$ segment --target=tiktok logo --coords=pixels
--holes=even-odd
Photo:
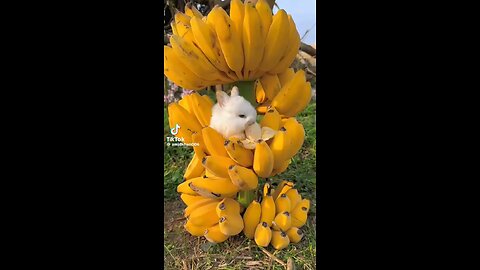
[[[180,128],[179,124],[176,124],[174,128],[171,129],[171,134],[174,135],[178,134],[178,131]]]

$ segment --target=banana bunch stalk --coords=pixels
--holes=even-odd
[[[270,7],[265,0],[259,0],[255,3],[247,1],[233,0],[230,3],[230,15],[222,7],[216,6],[211,10],[208,16],[204,16],[192,6],[187,6],[185,13],[177,12],[171,25],[173,34],[170,38],[170,46],[164,46],[164,74],[173,82],[184,88],[195,90],[199,90],[211,85],[224,84],[240,81],[253,81],[265,75],[274,75],[283,71],[291,65],[300,48],[300,37],[292,17],[282,9],[273,15]]]
[[[299,243],[304,235],[300,228],[306,223],[310,204],[309,199],[303,199],[296,189],[293,188],[294,184],[283,180],[275,190],[271,189],[269,184],[265,184],[263,195],[260,200],[254,200],[247,208],[243,216],[243,221],[244,225],[243,232],[246,237],[254,240],[257,245],[265,247],[271,244],[275,249],[279,250],[285,248],[291,243]]]

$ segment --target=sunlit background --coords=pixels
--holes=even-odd
[[[316,0],[302,0],[298,1],[292,0],[276,0],[277,5],[282,9],[283,9],[289,14],[291,14],[296,24],[299,33],[301,38],[303,37],[302,41],[307,44],[316,44]],[[274,7],[274,13],[278,12],[278,8]],[[308,32],[305,36],[305,34],[308,30]]]

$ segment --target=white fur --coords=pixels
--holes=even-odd
[[[222,91],[218,91],[216,94],[217,98],[217,104],[214,105],[212,109],[212,117],[210,123],[210,127],[214,129],[222,135],[226,139],[227,139],[233,136],[241,139],[245,138],[245,128],[255,122],[257,114],[255,108],[246,100],[241,96],[239,96],[238,88],[234,86],[231,92],[231,96]],[[242,114],[246,116],[244,119],[238,116]]]

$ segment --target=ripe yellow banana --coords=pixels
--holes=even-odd
[[[291,142],[290,139],[287,135],[288,131],[283,127],[281,128],[280,128],[270,144],[270,148],[273,154],[274,158],[274,166],[272,166],[276,169],[281,168],[284,164],[285,161],[289,158],[288,154],[292,151],[290,150],[291,146]]]
[[[231,165],[235,165],[235,162],[229,158],[225,157],[217,156],[207,156],[202,159],[202,163],[203,165],[206,169],[208,173],[208,171],[214,175],[221,178],[227,178],[229,179],[228,169]]]
[[[281,164],[279,168],[274,168],[272,172],[272,177],[279,174],[285,172],[288,167],[291,162],[291,159],[288,159],[286,160]]]
[[[200,160],[207,155],[211,155],[205,145],[203,138],[202,132],[196,132],[198,133],[193,133],[191,137],[193,143],[197,143],[193,146],[193,149],[195,154]]]
[[[243,26],[244,14],[244,10],[245,8],[243,3],[239,0],[231,0],[230,3],[230,17],[232,21],[235,31],[238,35],[239,41],[242,42]],[[242,57],[243,59],[243,55],[242,53]],[[241,79],[242,77],[238,78]],[[243,49],[242,51],[243,54]],[[242,47],[243,48],[243,44]]]
[[[206,127],[202,129],[202,134],[205,145],[206,148],[211,155],[217,157],[229,157],[226,150],[224,146],[225,140],[222,135],[217,132],[217,131],[210,127]]]
[[[291,216],[289,212],[285,211],[276,215],[276,216],[273,222],[274,226],[273,225],[274,230],[280,230],[286,232],[291,226]]]
[[[256,174],[251,169],[243,167],[239,165],[232,165],[231,167],[230,165],[228,172],[231,180],[233,184],[239,188],[240,190],[244,191],[256,189],[258,185],[258,178]]]
[[[212,203],[208,203],[197,208],[192,211],[188,217],[188,219],[193,225],[201,227],[203,226],[205,227],[209,227],[214,225],[218,223],[219,220],[215,210],[217,204],[218,203],[214,202]]]
[[[182,200],[187,206],[187,207],[205,198],[202,197],[197,195],[181,194],[181,196],[180,196]]]
[[[201,199],[199,199],[194,203],[190,205],[184,209],[184,217],[189,217],[193,211],[208,204],[213,204],[211,203],[218,204],[219,200],[217,199],[213,199],[200,196],[199,197],[203,198]]]
[[[215,224],[217,225],[211,227],[206,230],[204,235],[206,239],[210,242],[215,243],[219,243],[223,242],[229,238],[229,236],[224,234],[221,232],[219,224]]]
[[[193,178],[191,183],[189,185],[191,189],[195,191],[202,190],[212,194],[217,197],[221,197],[227,194],[237,193],[239,190],[239,188],[233,184],[229,178],[219,179],[212,179],[199,177],[197,178]]]
[[[265,102],[266,100],[266,94],[260,81],[258,80],[255,81],[254,89],[256,97],[256,102],[260,104]]]
[[[187,66],[194,73],[200,77],[207,75],[211,77],[214,82],[223,83],[231,81],[232,80],[225,75],[222,75],[218,69],[212,65],[208,59],[198,47],[194,43],[190,42],[179,36],[173,35],[170,38],[170,43],[174,51],[182,63]],[[177,28],[178,31],[178,25]]]
[[[189,98],[190,100],[190,95],[188,95],[182,98],[182,99],[178,101],[178,104],[188,111],[191,115],[195,115],[193,109],[190,105],[188,101]]]
[[[290,137],[291,146],[290,151],[291,151],[288,155],[290,158],[294,156],[301,148],[303,144],[305,136],[305,133],[303,125],[298,122],[295,118],[291,117],[284,123],[284,126],[287,130],[287,137]]]
[[[207,80],[203,78],[198,76],[189,69],[180,59],[170,46],[164,46],[164,74],[172,81],[176,84],[183,88],[194,90],[199,90],[208,86],[216,83],[211,80]]]
[[[242,79],[242,74],[241,72],[244,65],[244,57],[242,44],[242,40],[239,33],[236,29],[233,22],[223,9],[217,6],[215,6],[209,14],[207,18],[207,22],[215,31],[227,64],[237,75],[239,79]]]
[[[291,243],[296,243],[300,242],[303,237],[303,233],[302,230],[296,227],[292,227],[286,232]]]
[[[267,37],[269,30],[270,27],[272,23],[272,11],[268,3],[264,0],[258,0],[255,6],[255,7],[258,12],[262,26],[262,38],[265,40]]]
[[[302,198],[300,194],[299,194],[297,189],[290,189],[285,193],[288,198],[289,198],[291,203],[291,206],[292,212],[302,200]]]
[[[260,122],[260,125],[263,127],[269,127],[274,130],[277,131],[278,131],[281,125],[281,118],[279,113],[278,112],[274,107],[270,107],[265,114]]]
[[[178,35],[178,32],[176,28],[176,25],[174,21],[173,21],[169,24],[171,25],[172,33],[176,35]]]
[[[282,87],[288,83],[294,77],[295,73],[294,69],[292,68],[287,68],[282,72],[278,74],[277,75],[280,82],[281,86]]]
[[[210,107],[213,107],[214,105],[213,101],[212,101],[208,95],[202,95],[202,99],[203,98],[206,100]]]
[[[267,195],[263,197],[261,204],[261,222],[265,222],[270,226],[272,225],[273,219],[274,221],[276,211],[275,210],[275,203],[271,195],[267,193]]]
[[[191,96],[190,100],[191,100],[190,106],[193,108],[194,114],[198,120],[202,127],[208,127],[210,123],[210,121],[212,114],[212,108],[209,103],[205,99],[201,97],[201,95],[196,92],[188,96]]]
[[[277,214],[285,212],[289,212],[293,209],[291,209],[291,204],[290,199],[285,195],[287,194],[281,194],[276,200],[275,198],[275,202],[276,214]]]
[[[240,213],[240,205],[236,200],[229,198],[225,198],[217,204],[216,211],[218,217],[227,216],[238,214]]]
[[[285,43],[285,29],[289,29],[289,22],[287,13],[282,9],[273,16],[273,20],[269,29],[266,39],[263,58],[260,68],[260,70],[264,71],[268,71],[275,67],[280,61],[283,56],[284,56],[288,46],[291,41]]]
[[[236,139],[238,138],[229,138],[231,139],[225,141],[224,146],[229,157],[234,161],[242,166],[247,167],[251,167],[253,163],[253,151],[248,149],[245,149],[241,144],[240,140]]]
[[[205,230],[209,227],[205,226],[199,226],[193,225],[191,221],[189,220],[188,219],[184,226],[185,229],[193,236],[198,236],[196,237],[203,236],[205,232]]]
[[[185,6],[185,14],[191,17],[196,17],[200,19],[204,18],[203,17],[203,15],[198,11],[196,7],[189,2]]]
[[[187,167],[186,172],[185,170],[184,178],[188,180],[192,178],[199,177],[200,177],[202,173],[205,169],[202,165],[201,160],[203,158],[199,158],[195,153],[191,161]]]
[[[192,180],[196,178],[191,178],[193,179],[185,180],[177,186],[177,192],[180,193],[184,194],[193,195],[195,196],[198,195],[196,192],[191,189],[189,185],[192,181]]]
[[[274,161],[274,157],[272,152],[270,148],[264,140],[260,140],[256,144],[254,155],[253,168],[256,174],[260,177],[266,178],[269,177],[273,169]]]
[[[289,238],[285,232],[278,231],[274,230],[272,233],[272,237],[271,242],[272,245],[275,249],[280,250],[286,247],[290,244],[290,242]]]
[[[245,3],[244,17],[243,26],[243,32],[242,36],[245,60],[243,71],[244,78],[251,79],[249,74],[257,70],[262,60],[264,51],[265,40],[262,36],[262,24],[258,12],[255,8],[254,4],[250,3]]]
[[[267,73],[266,73],[259,79],[263,88],[265,92],[266,98],[268,101],[272,101],[276,95],[277,95],[281,88],[282,87],[279,79],[277,75],[271,75]]]
[[[242,217],[238,211],[236,214],[227,215],[225,216],[221,216],[219,220],[220,229],[223,234],[231,236],[239,234],[243,230],[244,226],[244,225]]]
[[[309,87],[310,83],[305,83],[305,73],[303,70],[299,70],[295,75],[292,80],[285,85],[280,91],[277,95],[272,102],[272,105],[275,106],[279,113],[287,117],[295,116],[295,114],[299,112],[305,108],[310,100],[311,96],[311,88]],[[296,100],[291,100],[293,98]]]
[[[292,218],[291,217],[292,222],[292,226],[295,227],[299,228],[301,227],[306,223],[309,209],[310,205],[310,201],[306,199],[305,199],[295,208],[294,209],[291,214]]]
[[[278,186],[276,189],[276,191],[273,196],[275,200],[276,199],[280,196],[280,195],[285,194],[288,190],[293,188],[294,187],[294,183],[283,180]]]
[[[191,137],[194,132],[200,132],[201,127],[197,120],[182,107],[176,103],[172,103],[168,105],[168,115],[170,124],[170,128],[175,128],[177,123],[180,127],[176,136],[176,137],[183,138],[185,143],[191,143],[192,141]]]
[[[288,15],[289,23],[289,35],[288,40],[289,40],[287,48],[284,54],[281,58],[279,62],[268,72],[271,74],[277,74],[283,71],[291,65],[299,51],[300,45],[300,37],[297,30],[296,26],[291,16],[292,15]]]
[[[254,238],[257,245],[264,247],[266,247],[269,245],[272,238],[272,232],[269,226],[266,222],[260,222],[257,226],[255,230]]]
[[[255,200],[250,203],[250,204],[247,208],[243,216],[244,226],[243,232],[247,238],[252,239],[254,238],[256,228],[260,221],[261,215],[261,205]]]
[[[190,16],[187,15],[178,11],[177,11],[174,16],[176,30],[179,36],[191,42],[193,41],[193,35],[191,29],[190,20]]]
[[[263,196],[267,196],[268,194],[272,194],[272,188],[271,186],[268,182],[264,184],[263,191]]]

